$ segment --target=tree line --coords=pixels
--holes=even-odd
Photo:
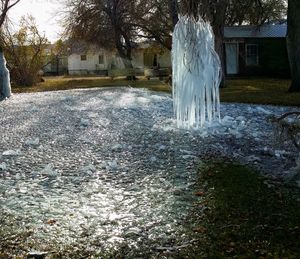
[[[105,48],[116,49],[126,68],[132,68],[132,49],[135,47],[133,43],[142,39],[155,41],[165,48],[171,50],[172,46],[172,33],[179,14],[192,16],[196,19],[200,16],[211,23],[215,36],[215,48],[220,57],[224,72],[224,55],[223,36],[224,26],[248,24],[258,26],[266,22],[283,19],[287,16],[288,29],[287,40],[288,51],[291,68],[292,81],[290,91],[300,91],[300,16],[296,14],[300,13],[300,1],[296,0],[251,0],[140,0],[66,0],[64,17],[65,35],[68,39],[75,41],[79,39],[89,43],[95,43]],[[16,4],[20,1],[6,0],[2,0],[2,7],[6,2]],[[6,17],[7,11],[2,8],[0,17]]]

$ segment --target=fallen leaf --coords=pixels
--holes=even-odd
[[[51,225],[53,225],[57,223],[57,221],[53,219],[51,219],[47,221],[46,224]]]
[[[202,226],[200,226],[196,228],[195,227],[194,232],[203,233],[206,231],[206,228]]]

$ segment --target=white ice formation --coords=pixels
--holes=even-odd
[[[7,157],[10,156],[20,156],[22,153],[20,149],[16,149],[18,150],[7,150],[2,153],[2,155]]]
[[[191,17],[185,16],[181,16],[174,30],[173,39],[172,55],[173,77],[173,92],[174,110],[177,121],[177,127],[187,129],[200,129],[206,122],[210,122],[220,119],[219,87],[221,80],[221,63],[218,55],[214,49],[214,35],[210,24],[201,18],[197,20]]]
[[[2,97],[7,98],[9,98],[11,95],[11,89],[10,78],[10,74],[8,69],[6,65],[6,60],[2,51],[0,51],[0,97],[2,94]]]

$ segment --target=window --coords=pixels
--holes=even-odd
[[[258,65],[258,45],[254,44],[247,44],[246,47],[246,65],[249,66],[254,66]]]
[[[81,61],[86,61],[87,59],[87,55],[81,55]]]
[[[99,55],[98,59],[99,57],[99,64],[104,64],[104,56],[103,55]]]

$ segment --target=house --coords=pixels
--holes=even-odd
[[[287,25],[286,21],[277,21],[279,22],[268,23],[258,26],[253,26],[247,25],[224,27],[224,56],[225,72],[226,76],[257,76],[290,77],[290,71],[286,45],[286,39]],[[71,45],[67,60],[68,74],[73,75],[110,75],[112,70],[122,70],[124,66],[122,61],[115,49],[107,50],[95,45],[92,45],[81,42],[76,42]],[[171,65],[171,55],[170,51],[152,42],[135,43],[132,50],[132,64],[136,74],[148,76],[153,74],[153,68],[170,71]]]
[[[246,76],[255,75],[264,76],[289,77],[290,73],[286,43],[287,22],[276,22],[274,23],[269,23],[258,26],[249,26],[249,25],[225,27],[224,32],[225,62],[225,72],[227,76]]]
[[[66,54],[64,53],[55,54],[55,44],[48,44],[45,46],[44,53],[44,65],[42,68],[43,74],[49,76],[54,76],[67,74],[68,70],[68,59]]]
[[[68,73],[71,75],[109,75],[110,71],[116,69],[123,69],[124,65],[116,50],[115,49],[107,50],[95,45],[88,44],[80,42],[72,45],[68,59]],[[137,74],[144,75],[144,71],[145,69],[154,67],[167,68],[171,67],[170,51],[161,48],[152,43],[141,43],[135,45],[132,50],[132,64]]]

